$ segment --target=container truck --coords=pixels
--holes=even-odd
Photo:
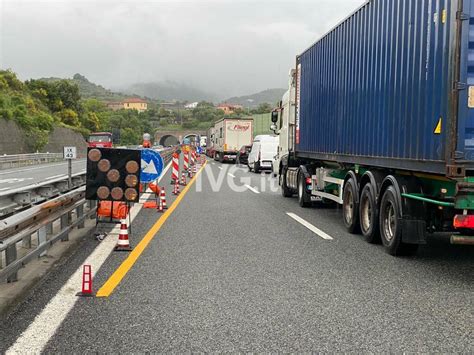
[[[228,161],[235,161],[239,149],[245,145],[251,145],[253,138],[253,120],[250,118],[225,118],[216,122],[213,127],[214,159],[221,162]]]
[[[419,1],[372,0],[366,3],[296,58],[296,68],[290,72],[289,88],[280,105],[272,114],[273,129],[279,133],[279,151],[272,168],[278,176],[283,197],[289,197],[296,194],[302,207],[330,202],[342,205],[342,221],[349,232],[362,234],[369,243],[382,243],[388,253],[394,255],[411,254],[435,232],[448,232],[453,244],[474,244],[474,77],[474,0]]]

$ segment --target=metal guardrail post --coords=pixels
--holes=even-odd
[[[6,266],[7,266],[12,263],[17,259],[17,253],[16,244],[11,244],[13,245],[8,246],[5,253],[6,255]],[[12,274],[7,278],[7,282],[14,282],[18,280],[18,276],[17,272],[16,272]]]
[[[52,222],[48,224],[47,224],[46,228],[46,232],[48,236],[53,234],[53,222]]]
[[[82,204],[78,206],[76,210],[76,214],[78,219],[82,218],[84,214],[84,205]],[[83,221],[80,223],[79,223],[77,228],[80,229],[84,228],[85,226],[85,222]]]
[[[68,212],[60,217],[60,226],[61,230],[63,230],[68,227],[70,219],[70,215]],[[69,235],[67,232],[62,239],[62,241],[69,241]]]
[[[37,232],[38,240],[38,245],[40,245],[45,242],[47,241],[47,235],[46,226],[42,226]],[[46,250],[40,254],[40,257],[46,256],[47,255],[47,251]]]
[[[88,203],[89,210],[90,210],[94,209],[97,205],[97,201],[89,200]],[[96,217],[95,215],[91,215],[90,218],[91,219],[95,219]]]
[[[31,247],[32,242],[32,238],[30,234],[29,236],[25,236],[22,241],[22,246],[25,248],[30,249]]]

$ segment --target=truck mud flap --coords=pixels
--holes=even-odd
[[[422,220],[416,220],[402,219],[399,221],[402,228],[402,242],[409,244],[426,244],[426,222]]]

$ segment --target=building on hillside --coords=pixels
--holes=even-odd
[[[224,114],[227,115],[233,114],[236,110],[244,108],[243,107],[243,106],[235,104],[221,103],[223,104],[218,105],[217,108],[222,110],[223,112],[224,110]]]
[[[147,103],[146,101],[139,98],[131,98],[123,100],[124,109],[135,109],[139,111],[139,112],[143,112],[147,110]]]
[[[126,110],[134,109],[140,112],[143,112],[147,110],[147,103],[145,100],[138,98],[130,98],[124,100],[120,102],[111,102],[107,103],[107,107],[110,109],[114,110],[114,111],[122,109],[128,109]]]
[[[190,103],[185,105],[185,109],[188,109],[189,110],[197,108],[197,107],[199,103],[197,102],[192,102],[194,103]]]
[[[114,111],[116,111],[124,108],[122,102],[108,102],[107,105],[108,108]]]

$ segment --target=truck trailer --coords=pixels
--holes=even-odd
[[[453,244],[474,244],[474,77],[474,0],[372,0],[367,2],[297,57],[295,69],[290,72],[289,89],[277,110],[272,113],[273,128],[280,134],[280,147],[273,168],[279,179],[283,197],[289,197],[296,194],[302,207],[318,204],[335,203],[342,205],[342,220],[349,233],[361,233],[369,243],[382,242],[388,253],[394,255],[411,254],[435,232],[448,232]]]
[[[228,161],[235,161],[238,152],[241,147],[245,145],[251,145],[253,138],[253,119],[249,118],[225,118],[218,121],[214,124],[212,141],[214,150],[214,159],[221,162]]]

